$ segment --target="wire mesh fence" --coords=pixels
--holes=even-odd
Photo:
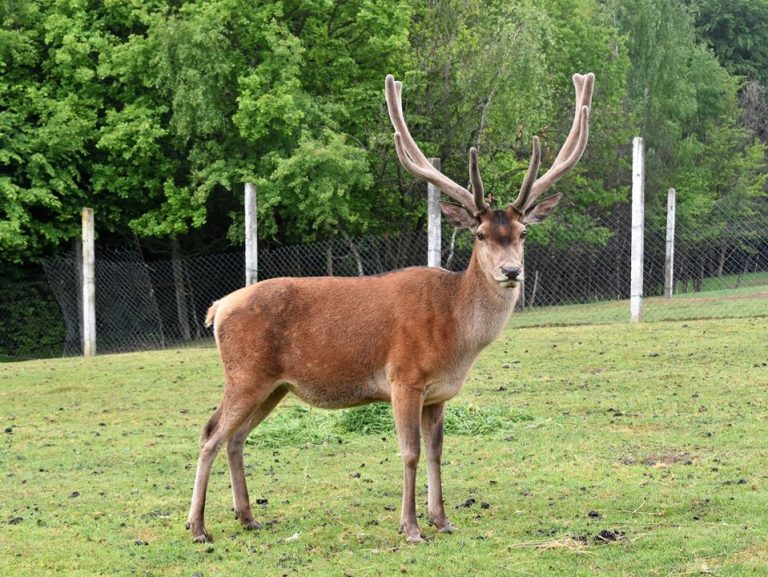
[[[211,339],[213,332],[202,324],[207,310],[213,301],[243,286],[245,275],[244,258],[242,252],[182,258],[175,260],[145,261],[140,252],[133,250],[119,251],[98,251],[96,259],[96,309],[98,348],[99,352],[118,352],[177,346]],[[421,232],[410,234],[335,240],[309,245],[285,246],[259,254],[259,280],[288,276],[348,276],[377,274],[409,266],[424,264],[426,257],[426,233]],[[81,353],[80,330],[81,307],[78,263],[75,253],[70,253],[46,260],[43,267],[51,289],[61,309],[65,329],[62,350],[65,355]]]
[[[674,258],[667,280],[667,249],[666,212],[659,208],[646,210],[643,269],[643,320],[651,321],[683,319],[768,316],[768,206],[751,212],[752,218],[744,219],[742,213],[721,212],[716,219],[705,223],[686,220],[678,224],[673,240]],[[594,230],[600,230],[599,243],[579,240],[563,245],[552,244],[530,245],[526,250],[525,314],[514,315],[513,322],[518,325],[624,322],[629,321],[629,307],[631,263],[631,228],[629,210],[620,210],[610,216],[594,219]],[[674,297],[665,299],[665,285],[670,285]],[[595,303],[589,307],[568,305]]]
[[[212,331],[202,325],[209,303],[244,285],[245,266],[242,252],[147,262],[137,250],[100,250],[96,259],[96,310],[98,352],[132,351],[212,342]],[[646,220],[644,274],[645,320],[737,316],[768,316],[768,228],[758,219],[746,220],[726,215],[718,227],[679,226],[675,239],[674,298],[664,299],[666,242],[664,215],[651,215]],[[631,233],[628,207],[620,207],[611,214],[591,217],[589,234],[571,234],[561,229],[527,241],[524,290],[513,322],[517,325],[628,322]],[[75,254],[63,254],[43,263],[47,283],[1,286],[2,309],[14,318],[0,329],[0,356],[80,355],[80,272]],[[280,247],[259,253],[259,280],[285,276],[349,276],[378,274],[409,266],[427,264],[427,233],[423,232],[351,239],[345,237],[309,245]],[[468,231],[453,232],[448,226],[443,232],[442,265],[452,271],[463,271],[470,260],[474,239]],[[16,336],[21,323],[40,325],[41,336],[28,330],[21,344]],[[34,307],[23,304],[35,301]]]

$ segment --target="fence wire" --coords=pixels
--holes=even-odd
[[[100,353],[153,349],[212,341],[212,333],[203,323],[209,303],[243,286],[245,275],[243,252],[147,262],[137,250],[100,250],[96,258],[96,295],[97,349]],[[674,299],[664,299],[665,225],[663,215],[646,215],[644,278],[645,320],[731,316],[768,316],[768,228],[758,219],[725,218],[718,227],[679,226],[675,241]],[[631,232],[629,209],[623,206],[610,215],[590,218],[588,235],[581,229],[569,239],[567,226],[535,234],[526,244],[524,289],[514,321],[520,325],[613,322],[626,322],[630,315],[624,299],[629,298]],[[0,355],[12,357],[80,354],[80,272],[75,254],[63,254],[43,263],[48,285],[36,283],[27,287],[0,285],[4,301],[0,307],[16,315],[0,329]],[[288,276],[343,276],[372,275],[410,266],[427,264],[427,236],[425,232],[352,239],[340,238],[309,245],[280,247],[259,253],[259,280]],[[445,268],[461,272],[469,263],[474,239],[468,231],[455,232],[448,225],[443,231],[442,261]],[[19,303],[34,293],[37,310],[21,307],[48,328],[36,350],[34,334],[20,344],[13,327],[30,320],[19,316]],[[583,303],[598,303],[587,308]]]

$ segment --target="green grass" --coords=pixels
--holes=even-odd
[[[194,545],[183,527],[190,498],[199,431],[220,399],[220,370],[214,349],[201,349],[0,364],[0,576],[72,575],[211,576],[523,575],[564,577],[685,575],[762,576],[768,563],[768,357],[766,317],[648,323],[522,328],[513,325],[481,356],[460,396],[452,401],[444,455],[444,494],[450,519],[461,529],[455,535],[438,535],[421,520],[430,541],[412,547],[397,534],[402,476],[387,406],[331,414],[287,401],[254,435],[245,452],[248,480],[257,518],[267,524],[261,531],[243,532],[233,519],[225,455],[214,464],[207,508],[207,526],[217,540],[212,544]],[[422,465],[418,483],[418,512],[425,513],[426,483]],[[584,316],[604,314],[582,306]]]
[[[659,297],[644,298],[643,320],[648,322],[699,319],[738,318],[768,317],[768,283],[703,292],[679,294],[670,299]],[[581,304],[544,307],[536,307],[519,312],[512,317],[511,326],[519,328],[524,327],[610,323],[622,323],[629,320],[630,310],[629,300],[611,300],[586,305]],[[762,277],[755,276],[752,280],[756,282]]]
[[[768,271],[762,272],[745,273],[743,274],[725,275],[720,277],[709,277],[705,279],[702,284],[702,292],[725,290],[755,287],[763,287],[763,289],[768,289]]]
[[[339,411],[328,411],[295,404],[286,410],[278,412],[257,428],[248,440],[249,445],[270,448],[277,448],[288,445],[325,444],[342,441],[345,434],[376,435],[394,435],[395,430],[389,403],[376,403],[370,405]],[[503,432],[519,421],[530,421],[534,418],[526,411],[508,406],[479,406],[456,403],[448,406],[446,411],[445,430],[447,434],[471,436]]]

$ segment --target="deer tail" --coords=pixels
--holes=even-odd
[[[216,312],[218,307],[219,301],[214,301],[208,310],[205,321],[205,326],[210,327],[214,322]]]

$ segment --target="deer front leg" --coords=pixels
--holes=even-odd
[[[235,518],[239,520],[243,527],[247,530],[260,528],[260,524],[255,521],[251,508],[245,476],[243,460],[243,450],[246,439],[252,428],[249,419],[230,439],[227,444],[227,453],[233,496]]]
[[[394,384],[392,392],[392,399],[393,413],[404,469],[403,494],[400,529],[406,536],[407,542],[418,542],[423,540],[416,516],[415,497],[416,472],[420,454],[420,421],[423,399],[423,393],[420,389],[402,385]]]
[[[444,425],[445,403],[441,402],[431,405],[425,406],[422,413],[421,422],[427,459],[428,485],[428,512],[430,522],[435,525],[440,532],[452,533],[456,528],[447,519],[445,512],[442,494],[441,477],[441,458],[443,441]]]

